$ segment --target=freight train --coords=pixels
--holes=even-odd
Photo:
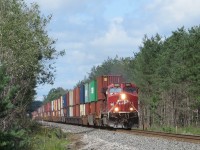
[[[60,122],[70,124],[105,127],[120,128],[130,129],[130,128],[139,126],[138,107],[138,89],[135,84],[123,82],[122,76],[116,75],[103,75],[105,76],[100,76],[93,80],[87,83],[82,84],[69,91],[64,95],[59,98],[45,104],[32,113],[32,118],[38,120],[42,120],[56,122]]]

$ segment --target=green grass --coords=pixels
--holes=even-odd
[[[160,127],[156,126],[153,126],[147,130],[156,131],[158,131],[170,133],[185,134],[200,135],[200,128],[191,126],[187,127],[176,127],[178,128],[174,127],[164,126]]]
[[[65,147],[69,144],[69,140],[67,140],[68,135],[67,134],[62,132],[60,129],[56,128],[39,127],[38,126],[36,130],[35,128],[32,136],[31,147],[32,150],[63,150],[67,148]]]

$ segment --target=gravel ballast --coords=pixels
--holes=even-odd
[[[78,126],[63,124],[44,122],[42,122],[42,124],[55,127],[59,127],[65,132],[69,132],[74,134],[79,137],[74,143],[75,145],[79,142],[79,146],[78,149],[83,150],[136,150],[200,150],[200,144],[197,144],[191,143],[165,139],[156,137],[148,137],[136,135],[132,135],[124,133],[117,133],[112,131],[97,129]]]

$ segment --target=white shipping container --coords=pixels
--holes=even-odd
[[[73,106],[70,106],[69,109],[69,117],[73,117],[74,116],[73,113]]]
[[[51,101],[51,111],[54,111],[54,103],[55,102]]]
[[[62,110],[63,106],[63,102],[64,100],[62,95],[61,97],[61,107],[60,107]]]
[[[65,109],[61,108],[61,116],[64,116],[64,110]]]
[[[81,104],[80,107],[80,116],[86,115],[85,114],[85,104]]]
[[[69,106],[75,105],[73,103],[73,90],[70,90],[69,93]]]

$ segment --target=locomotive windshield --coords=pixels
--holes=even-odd
[[[132,87],[124,87],[124,89],[123,89],[125,92],[132,93],[136,91],[136,88]]]
[[[110,89],[110,93],[118,93],[122,91],[123,90],[119,87],[113,87],[111,88]]]

